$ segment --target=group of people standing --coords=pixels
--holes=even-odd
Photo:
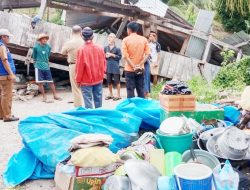
[[[103,48],[93,43],[94,32],[91,28],[87,27],[83,29],[77,25],[72,28],[72,36],[70,40],[63,45],[62,50],[62,54],[66,56],[69,66],[69,72],[75,107],[83,106],[83,101],[86,108],[97,108],[102,106],[102,86],[105,72],[109,89],[109,94],[104,100],[112,100],[116,101],[121,99],[120,88],[120,61],[123,56],[125,63],[125,70],[124,68],[126,82],[127,96],[129,98],[135,97],[135,89],[137,92],[137,96],[143,98],[148,97],[150,90],[150,69],[153,76],[153,83],[156,85],[159,66],[161,46],[157,41],[157,33],[151,32],[148,40],[144,37],[137,34],[139,29],[139,24],[135,22],[130,22],[127,26],[127,30],[128,36],[123,39],[121,49],[115,45],[116,37],[112,32],[108,37],[108,46]],[[15,80],[15,67],[13,59],[7,47],[11,35],[7,29],[0,29],[0,118],[6,122],[19,120],[11,114],[12,96],[12,87]],[[45,34],[40,34],[33,49],[33,55],[35,71],[35,78],[43,97],[42,101],[47,103],[52,102],[47,99],[44,89],[44,84],[48,83],[51,88],[55,100],[63,100],[57,95],[49,64],[49,60],[51,49],[48,43],[49,36]],[[118,92],[114,97],[113,89],[113,82]]]

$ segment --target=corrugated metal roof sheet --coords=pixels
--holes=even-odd
[[[201,60],[203,56],[204,51],[206,46],[207,41],[204,40],[193,36],[192,35],[189,41],[187,49],[185,54],[190,57],[195,58]],[[204,10],[200,10],[195,24],[194,29],[205,33],[209,33],[211,28],[214,16],[214,12]]]
[[[145,11],[157,16],[164,17],[165,17],[166,13],[168,9],[168,6],[166,4],[159,0],[139,0],[138,2],[133,5]]]
[[[234,34],[230,36],[223,39],[222,41],[231,45],[235,45],[234,46],[244,42],[249,42],[250,40],[250,36],[243,31],[241,31],[239,32]],[[240,47],[242,50],[243,54],[250,55],[250,45],[249,43]]]
[[[223,39],[222,41],[231,45],[236,45],[246,41],[249,41],[250,39],[249,35],[244,32],[245,31],[241,31],[239,32],[234,34],[230,36]]]

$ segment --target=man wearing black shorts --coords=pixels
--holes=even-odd
[[[114,99],[112,100],[116,101],[121,99],[120,92],[120,70],[119,65],[121,57],[121,52],[120,48],[116,47],[115,44],[116,37],[115,34],[111,33],[108,37],[108,43],[109,45],[104,48],[105,54],[106,54],[107,64],[107,81],[109,89],[109,96],[106,97],[105,100]],[[113,89],[112,83],[112,79],[114,79],[114,84],[117,88],[117,96],[115,97],[113,96],[112,87]]]

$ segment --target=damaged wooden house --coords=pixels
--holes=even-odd
[[[148,37],[149,31],[154,31],[158,33],[158,40],[162,47],[159,75],[164,78],[172,78],[185,81],[190,79],[196,75],[201,75],[209,81],[213,79],[219,70],[222,59],[220,53],[223,48],[228,48],[233,50],[241,55],[242,51],[237,47],[228,43],[218,40],[213,36],[212,29],[212,24],[215,13],[208,11],[200,10],[198,17],[194,26],[169,9],[169,7],[160,0],[69,0],[35,0],[31,1],[27,0],[4,0],[0,5],[0,9],[9,11],[0,11],[0,28],[8,28],[15,36],[11,42],[10,49],[13,54],[15,59],[23,62],[27,65],[29,74],[29,64],[31,61],[32,48],[36,40],[37,33],[44,32],[50,35],[49,43],[52,45],[51,67],[62,70],[67,71],[68,69],[65,57],[60,54],[63,44],[70,38],[71,30],[71,26],[77,24],[83,27],[87,26],[92,27],[95,31],[94,42],[104,47],[107,42],[107,35],[112,32],[116,34],[118,47],[121,45],[121,40],[127,35],[126,30],[126,26],[128,22],[134,20],[141,24],[140,34]],[[38,12],[36,18],[42,18],[46,7],[64,9],[65,25],[58,25],[46,22],[42,20],[37,23],[34,29],[31,26],[32,18],[14,13],[11,13],[11,9],[22,8],[27,8],[30,7],[40,7]]]

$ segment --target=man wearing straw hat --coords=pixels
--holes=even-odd
[[[6,29],[0,29],[0,120],[2,120],[5,122],[10,122],[20,120],[11,114],[12,102],[12,95],[13,83],[16,79],[15,74],[16,71],[13,58],[8,49],[6,46],[9,42],[9,38],[13,35]]]
[[[44,87],[44,83],[48,83],[52,91],[54,99],[57,100],[62,100],[59,96],[58,98],[56,91],[52,76],[49,65],[49,57],[51,52],[51,48],[47,43],[48,39],[49,41],[49,36],[46,34],[39,34],[37,40],[38,41],[35,45],[33,49],[33,54],[32,56],[34,60],[35,65],[35,74],[36,82],[38,83],[40,91],[41,92],[43,97],[42,101],[46,103],[50,103],[54,101],[48,101],[45,92]]]

